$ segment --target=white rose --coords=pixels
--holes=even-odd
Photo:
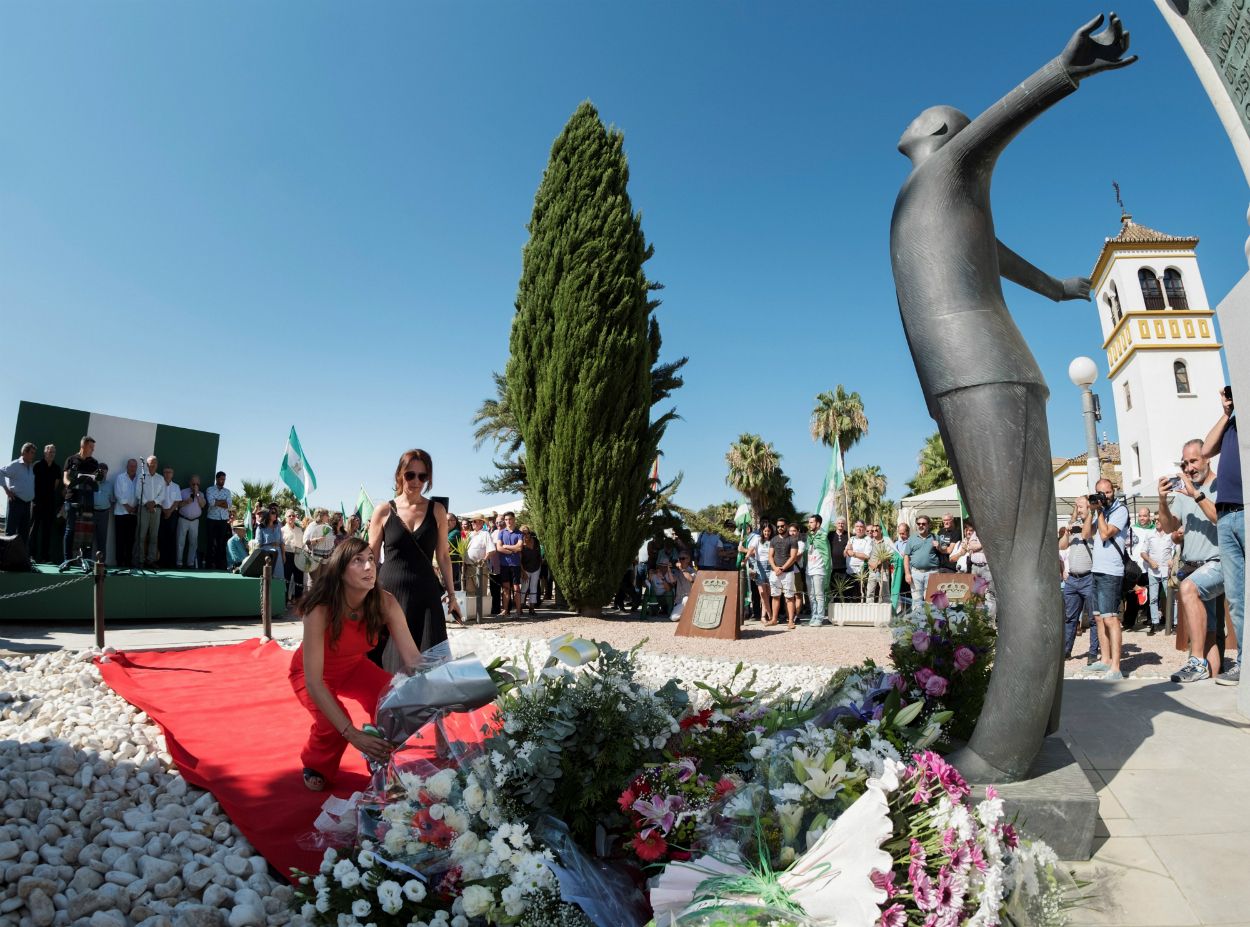
[[[416,878],[405,883],[402,890],[405,897],[412,902],[421,902],[426,896],[426,889],[424,884]]]
[[[469,918],[484,916],[488,912],[494,901],[493,893],[488,888],[478,885],[470,885],[464,891],[461,897],[464,915]]]
[[[444,769],[426,781],[426,789],[437,798],[442,799],[449,797],[455,784],[455,771],[448,769]]]
[[[444,816],[445,806],[436,802],[430,806],[428,810],[430,818],[435,821],[442,820]]]
[[[370,912],[372,907],[369,901],[363,898],[358,898],[352,904],[352,915],[358,918],[366,917]]]
[[[460,859],[474,854],[477,850],[479,839],[472,831],[466,831],[456,838],[451,847],[452,859]]]
[[[448,806],[444,806],[444,823],[453,830],[462,833],[469,830],[469,823],[467,815],[454,807]]]
[[[483,791],[477,783],[471,781],[469,785],[463,790],[463,800],[465,807],[470,813],[475,814],[481,810],[485,803],[485,796]]]
[[[359,866],[363,869],[367,869],[371,868],[375,865],[376,859],[375,855],[371,850],[365,849],[360,852],[357,859]]]
[[[403,905],[402,890],[399,884],[392,880],[383,880],[377,887],[377,893],[380,905],[385,913],[392,914],[397,913]]]

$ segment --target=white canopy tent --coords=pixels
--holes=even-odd
[[[521,511],[524,507],[524,498],[520,497],[493,505],[465,512],[456,512],[455,514],[462,518],[484,517],[493,513],[497,514],[516,513]]]

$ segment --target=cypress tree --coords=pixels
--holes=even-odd
[[[660,340],[647,280],[642,266],[651,254],[627,191],[629,175],[621,131],[606,128],[592,103],[581,103],[555,141],[534,203],[513,321],[507,377],[508,398],[524,441],[527,488],[526,505],[559,585],[572,607],[596,615],[615,592],[645,530],[640,523],[649,491],[648,472],[671,411],[651,423],[649,411],[654,400],[681,383],[673,374],[684,361],[656,367]]]

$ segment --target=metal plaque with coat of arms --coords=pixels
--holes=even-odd
[[[697,600],[692,622],[695,627],[705,630],[711,630],[719,627],[723,617],[726,600],[725,592],[730,583],[722,579],[707,579],[702,581],[702,591]]]

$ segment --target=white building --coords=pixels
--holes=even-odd
[[[1132,217],[1124,213],[1119,234],[1106,240],[1090,278],[1104,341],[1121,454],[1124,492],[1129,495],[1154,496],[1158,478],[1177,471],[1181,448],[1188,439],[1203,437],[1219,413],[1217,392],[1227,383],[1213,312],[1206,295],[1195,254],[1198,238],[1171,236],[1132,222]]]

